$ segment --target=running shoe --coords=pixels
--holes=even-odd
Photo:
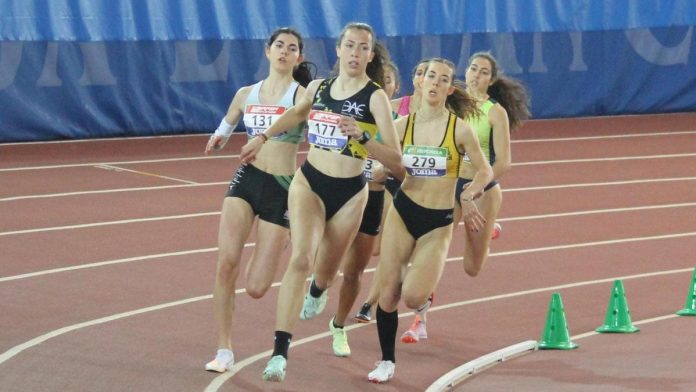
[[[232,368],[234,364],[234,356],[231,350],[224,349],[220,349],[217,353],[215,358],[209,362],[205,366],[205,370],[214,372],[223,373],[228,370]]]
[[[286,373],[286,368],[287,360],[281,355],[276,355],[271,358],[268,363],[262,375],[263,380],[266,381],[280,382],[284,380]]]
[[[368,381],[375,383],[384,383],[390,380],[394,376],[395,368],[395,364],[391,361],[379,361],[374,364],[378,367],[374,370],[368,374]]]
[[[304,320],[308,320],[313,318],[321,313],[324,309],[326,305],[328,297],[326,289],[319,298],[315,298],[311,296],[309,292],[306,293],[304,300],[303,307],[300,313],[300,319]]]
[[[332,335],[332,345],[334,354],[339,357],[346,357],[350,356],[351,352],[350,348],[348,344],[347,334],[344,328],[338,328],[334,327],[334,316],[329,322],[329,328]]]
[[[491,238],[494,240],[498,238],[500,235],[502,231],[502,228],[500,224],[496,222],[494,225],[494,226]]]
[[[371,320],[371,305],[367,303],[364,303],[359,311],[355,316],[355,320],[361,323],[369,323]]]
[[[425,323],[421,320],[420,316],[416,315],[413,322],[408,330],[403,333],[401,337],[401,342],[406,343],[417,343],[421,340],[427,339],[427,332]]]

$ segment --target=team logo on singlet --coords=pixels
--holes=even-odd
[[[363,116],[363,112],[365,109],[366,105],[364,104],[359,104],[356,102],[351,102],[347,100],[343,103],[341,111],[343,113],[352,114],[358,117],[362,118],[364,115]]]

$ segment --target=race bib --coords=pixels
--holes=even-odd
[[[446,148],[440,147],[410,145],[405,147],[402,158],[402,162],[410,176],[418,177],[440,177],[445,175],[447,170],[447,160],[448,152]]]
[[[375,170],[379,169],[382,165],[379,161],[376,160],[371,157],[368,157],[365,161],[364,172],[365,178],[369,181],[373,181],[374,175]]]
[[[348,137],[342,134],[339,125],[341,119],[341,115],[323,111],[311,110],[308,122],[308,142],[312,145],[337,150],[342,150],[348,142]]]
[[[273,105],[246,105],[243,119],[249,138],[254,137],[268,129],[285,111],[285,107]],[[283,134],[275,136],[276,137],[280,136]]]

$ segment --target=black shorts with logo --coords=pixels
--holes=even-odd
[[[289,229],[288,210],[288,189],[293,176],[278,176],[272,175],[261,170],[250,164],[244,164],[239,167],[230,183],[226,197],[237,197],[246,201],[251,207],[255,215],[258,215],[259,219],[285,227]]]

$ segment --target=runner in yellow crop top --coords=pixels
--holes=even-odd
[[[409,172],[394,198],[394,204],[387,214],[381,247],[377,274],[380,280],[380,294],[377,310],[377,328],[382,356],[375,369],[367,375],[371,382],[383,383],[393,378],[395,367],[395,347],[398,319],[397,305],[402,298],[407,306],[414,309],[424,303],[440,280],[453,230],[454,189],[456,184],[459,155],[467,152],[477,170],[474,179],[462,198],[466,200],[463,204],[464,218],[475,231],[486,223],[473,202],[492,177],[492,170],[484,158],[473,130],[465,121],[452,114],[446,107],[447,103],[457,102],[455,109],[460,116],[477,112],[475,102],[454,86],[454,64],[444,59],[434,59],[429,62],[421,87],[421,103],[416,113],[396,120],[397,132],[405,137],[402,158],[403,171]],[[402,273],[410,261],[411,265],[402,278]]]

